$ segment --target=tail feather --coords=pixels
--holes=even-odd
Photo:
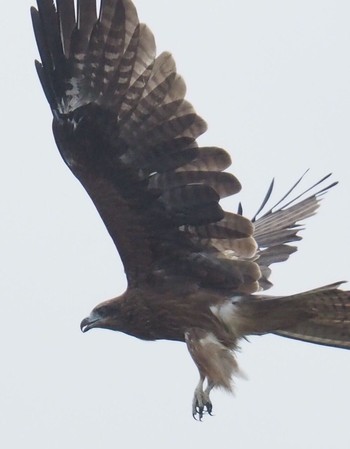
[[[339,290],[338,287],[341,283],[337,283],[330,286],[323,287],[293,296],[294,301],[303,302],[306,310],[310,310],[312,315],[310,319],[296,323],[289,328],[287,328],[273,333],[286,337],[322,345],[344,348],[350,349],[350,291]]]
[[[238,334],[243,335],[259,335],[270,333],[317,344],[350,349],[350,291],[345,291],[338,288],[343,282],[339,282],[290,296],[280,297],[257,296],[237,302],[239,319],[235,315],[235,326],[238,322]]]

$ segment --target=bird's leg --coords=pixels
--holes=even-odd
[[[206,412],[211,415],[212,409],[212,404],[209,397],[209,394],[214,385],[212,382],[208,381],[207,389],[203,390],[203,386],[205,379],[204,375],[200,374],[200,379],[198,384],[195,390],[192,405],[192,414],[195,419],[197,419],[201,421],[204,413]]]
[[[192,405],[192,414],[195,419],[201,420],[204,413],[212,414],[212,404],[209,397],[210,392],[217,383],[212,381],[213,377],[212,373],[217,377],[218,367],[220,364],[224,347],[214,335],[203,330],[204,329],[192,328],[185,331],[185,340],[189,351],[199,371],[200,379],[198,384],[195,390]],[[204,380],[207,380],[207,386],[205,390],[203,388]]]
[[[204,395],[206,399],[206,408],[209,415],[212,415],[212,411],[213,407],[209,396],[212,389],[214,388],[215,384],[213,381],[209,380],[206,388],[204,392]]]
[[[203,416],[204,406],[203,396],[204,396],[203,386],[205,379],[205,378],[201,373],[200,375],[200,379],[195,389],[194,394],[192,405],[192,415],[196,420],[198,414],[198,419],[201,420]]]

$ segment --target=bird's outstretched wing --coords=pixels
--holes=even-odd
[[[268,246],[263,230],[268,224],[269,215],[256,222],[255,239],[253,223],[239,214],[224,212],[219,205],[220,198],[237,193],[240,189],[240,183],[233,175],[223,172],[230,164],[229,155],[222,149],[215,147],[197,147],[196,138],[206,130],[206,125],[185,99],[185,83],[177,73],[173,57],[165,52],[157,57],[153,35],[145,25],[139,23],[135,8],[130,0],[102,0],[98,15],[95,0],[78,0],[76,11],[73,0],[38,0],[38,10],[32,7],[32,17],[41,59],[36,65],[40,80],[54,116],[53,123],[54,135],[63,159],[88,192],[108,230],[121,256],[129,283],[134,286],[146,283],[161,285],[173,278],[174,282],[231,291],[254,292],[268,285],[266,271],[261,277],[261,270],[278,259],[278,248],[289,240],[283,235],[273,238],[273,255],[267,251],[259,252],[261,263],[256,262],[257,240],[261,247]],[[297,215],[292,207],[287,221],[289,227],[305,216],[304,205],[296,207],[304,213]],[[283,213],[273,213],[273,226]]]
[[[302,239],[299,233],[303,228],[303,221],[315,214],[320,205],[323,195],[338,183],[324,184],[332,174],[329,174],[296,196],[292,196],[307,172],[305,172],[280,200],[266,211],[263,212],[269,201],[274,185],[274,180],[273,180],[259,209],[252,220],[255,225],[254,236],[258,246],[257,255],[257,262],[261,270],[261,277],[259,281],[260,286],[263,290],[270,288],[272,284],[269,279],[271,272],[270,265],[285,261],[297,250],[298,247],[288,244]]]
[[[153,35],[145,25],[139,23],[135,8],[130,0],[103,0],[97,17],[95,0],[78,1],[76,19],[73,0],[38,0],[38,11],[32,8],[32,17],[41,59],[36,65],[42,85],[54,115],[53,126],[56,141],[64,160],[86,189],[99,212],[121,256],[129,283],[159,282],[173,276],[180,277],[196,283],[246,291],[256,291],[260,274],[259,268],[253,261],[245,260],[254,255],[256,248],[252,223],[240,215],[225,213],[219,205],[219,199],[240,191],[240,184],[234,176],[223,171],[230,163],[229,154],[217,147],[198,148],[196,138],[206,130],[206,125],[185,99],[185,83],[177,73],[174,61],[170,53],[162,53],[157,58]],[[236,258],[228,257],[209,242],[210,237],[220,239],[223,235],[225,248],[235,252]]]

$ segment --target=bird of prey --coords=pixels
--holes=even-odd
[[[200,374],[192,404],[192,416],[200,419],[213,411],[209,393],[215,386],[231,390],[233,376],[239,374],[235,353],[240,340],[249,336],[269,333],[335,347],[350,348],[350,292],[339,288],[341,282],[290,296],[276,297],[262,295],[261,291],[270,287],[270,265],[287,259],[296,249],[288,243],[298,240],[301,221],[314,214],[319,204],[320,196],[334,184],[306,190],[303,197],[290,198],[293,187],[278,204],[264,212],[272,189],[272,185],[257,215],[251,220],[243,216],[241,207],[236,213],[223,211],[219,203],[221,198],[238,193],[241,187],[235,176],[224,171],[230,164],[229,155],[219,147],[199,147],[195,139],[206,131],[206,124],[185,98],[185,82],[177,73],[174,60],[168,51],[157,55],[154,38],[148,27],[139,22],[136,10],[131,0],[101,0],[99,14],[94,0],[67,0],[37,0],[38,9],[32,8],[32,18],[41,61],[36,63],[37,72],[53,115],[53,133],[63,160],[85,188],[101,217],[119,253],[125,268],[128,285],[125,294],[98,304],[81,324],[83,333],[93,328],[104,328],[122,332],[146,340],[164,339],[185,342]]]

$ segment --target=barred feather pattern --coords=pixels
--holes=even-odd
[[[343,348],[350,349],[350,292],[339,289],[340,283],[331,284],[311,291],[298,294],[291,297],[293,302],[302,303],[304,308],[310,310],[311,318],[307,320],[298,322],[276,333],[278,335],[290,338],[318,344]]]
[[[214,147],[197,147],[196,138],[206,130],[206,123],[198,116],[189,102],[185,100],[186,86],[181,76],[177,74],[175,62],[170,53],[164,52],[157,57],[154,36],[145,24],[140,24],[135,7],[130,0],[103,0],[97,16],[95,0],[78,1],[76,14],[73,0],[57,0],[56,5],[50,0],[38,0],[38,10],[32,9],[33,22],[42,62],[37,62],[37,70],[45,92],[57,122],[65,121],[75,127],[75,134],[86,132],[85,128],[98,126],[99,130],[88,141],[103,140],[108,148],[108,157],[96,145],[91,150],[90,159],[104,158],[104,179],[108,171],[114,182],[91,185],[91,175],[78,173],[77,167],[87,166],[86,161],[78,161],[78,151],[68,154],[67,131],[54,126],[57,141],[64,159],[88,191],[107,226],[125,265],[129,280],[138,272],[145,261],[158,274],[161,264],[167,263],[171,272],[176,261],[188,269],[188,262],[203,265],[203,269],[191,268],[188,274],[195,273],[202,286],[214,282],[215,287],[230,291],[236,289],[248,293],[271,287],[269,265],[286,260],[297,249],[287,243],[299,240],[300,221],[314,214],[324,189],[304,199],[273,208],[252,223],[241,215],[224,212],[218,203],[221,198],[238,193],[241,188],[239,181],[233,175],[222,172],[232,163],[225,149]],[[128,207],[123,216],[118,212],[118,198],[122,201],[136,181],[140,186],[133,204],[128,200]],[[114,203],[107,205],[98,204],[96,187],[105,189],[104,194],[107,198],[116,187],[116,178],[118,192],[113,192]],[[134,239],[129,228],[143,236],[144,256],[134,247]],[[160,242],[153,236],[156,232],[162,239],[166,233],[166,242]],[[270,199],[272,184],[262,206]],[[288,199],[299,180],[283,199]],[[148,210],[144,212],[144,204],[148,204]],[[135,227],[129,225],[130,220],[135,223]],[[145,216],[153,213],[154,219]],[[230,269],[233,277],[229,282]]]
[[[286,260],[297,249],[289,244],[301,239],[302,221],[316,213],[321,198],[335,183],[324,186],[329,175],[295,197],[290,198],[303,177],[298,180],[277,204],[265,211],[273,189],[273,181],[258,211],[250,221],[242,215],[242,206],[234,213],[225,212],[219,204],[220,199],[238,193],[242,187],[236,177],[223,171],[232,163],[226,151],[215,146],[199,147],[196,140],[208,127],[185,98],[186,86],[176,67],[173,57],[167,51],[156,57],[155,39],[147,26],[139,22],[136,10],[131,0],[103,0],[98,14],[95,0],[37,0],[38,9],[32,8],[32,19],[41,60],[35,63],[39,78],[53,114],[53,131],[60,152],[65,162],[90,195],[122,259],[128,281],[128,289],[123,295],[98,305],[80,325],[83,331],[98,327],[121,331],[146,340],[163,339],[185,341],[201,375],[193,403],[193,415],[202,418],[205,407],[211,414],[210,390],[217,385],[231,390],[231,376],[240,373],[233,353],[240,338],[253,334],[275,333],[283,336],[321,344],[350,348],[350,293],[339,289],[339,283],[288,297],[269,297],[254,293],[270,287],[271,264]],[[204,378],[209,383],[203,391]]]
[[[197,115],[191,104],[185,100],[186,86],[181,76],[177,74],[175,62],[170,53],[164,52],[157,57],[154,36],[146,25],[139,23],[135,7],[130,0],[104,0],[97,15],[95,0],[78,1],[76,14],[73,0],[38,0],[38,10],[32,8],[32,17],[41,59],[36,65],[40,79],[54,115],[54,133],[62,156],[69,167],[83,184],[94,202],[121,255],[129,282],[134,283],[151,276],[156,279],[164,274],[186,276],[193,282],[226,290],[238,289],[249,293],[259,289],[260,270],[254,259],[257,246],[252,235],[254,229],[249,219],[224,212],[219,205],[219,199],[238,193],[242,186],[232,174],[222,172],[231,164],[229,155],[223,149],[215,147],[198,147],[196,140],[207,128],[205,121]],[[94,160],[95,168],[98,159],[100,173],[91,165]],[[78,149],[85,142],[84,148]]]

